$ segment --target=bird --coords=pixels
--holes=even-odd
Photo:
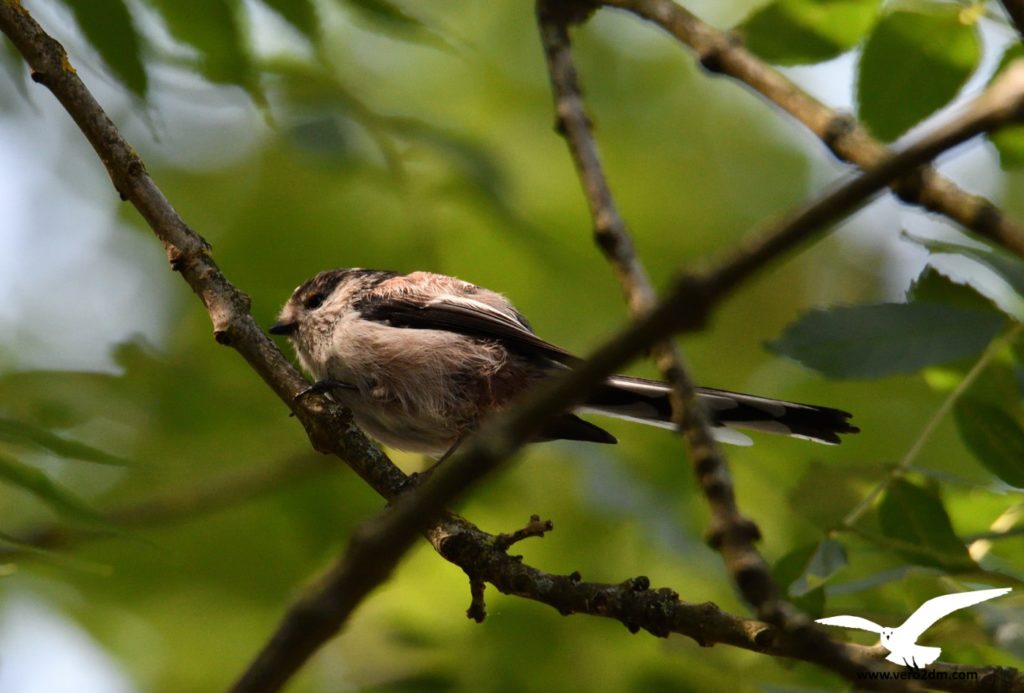
[[[373,438],[393,448],[443,459],[489,415],[504,409],[531,386],[579,364],[579,357],[537,336],[526,319],[504,295],[450,276],[422,271],[407,273],[359,268],[340,268],[323,271],[296,288],[268,332],[289,337],[301,365],[316,381],[309,391],[327,392],[352,411],[356,423]],[[697,388],[697,395],[709,416],[716,437],[734,444],[752,444],[737,428],[779,434],[832,445],[840,443],[839,435],[859,432],[849,421],[851,414],[835,408],[798,403],[711,388]],[[575,409],[674,430],[669,386],[663,382],[617,374],[604,381]],[[618,442],[609,432],[569,411],[547,423],[532,442],[562,439],[609,444]]]
[[[839,627],[859,629],[879,634],[882,646],[890,652],[886,660],[908,667],[917,668],[926,667],[936,661],[942,652],[940,648],[917,645],[916,640],[936,622],[953,612],[1009,593],[1013,588],[996,588],[947,594],[932,598],[922,604],[903,624],[896,628],[883,627],[867,619],[849,615],[842,615],[817,619],[817,623]]]

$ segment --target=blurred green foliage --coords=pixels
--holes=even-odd
[[[529,2],[419,4],[371,0],[98,3],[42,1],[89,84],[105,84],[106,69],[125,89],[106,87],[111,106],[171,202],[214,246],[216,259],[231,280],[252,296],[255,317],[267,325],[295,285],[327,266],[357,266],[450,273],[506,293],[544,337],[584,355],[628,320],[615,281],[590,239],[589,221],[568,154],[554,131],[551,98]],[[1020,318],[971,282],[985,266],[1020,294],[1024,265],[1010,256],[969,245],[912,239],[932,253],[973,260],[969,276],[925,270],[908,302],[883,310],[892,340],[879,343],[876,303],[904,299],[889,283],[901,270],[878,238],[898,236],[898,223],[876,235],[857,217],[844,233],[772,268],[721,307],[709,331],[686,339],[683,347],[701,383],[848,409],[863,432],[836,449],[759,435],[754,448],[728,449],[741,506],[762,527],[764,552],[795,602],[812,613],[844,611],[895,624],[954,579],[1013,585],[1024,572],[1021,537],[970,544],[1018,503],[1021,357],[1020,341],[995,334]],[[92,513],[234,484],[309,452],[300,427],[237,355],[214,344],[206,315],[184,285],[154,281],[138,291],[157,306],[168,338],[156,345],[137,340],[115,347],[116,373],[21,369],[15,356],[0,377],[0,547],[26,528],[65,522],[113,536],[68,548],[69,563],[52,554],[6,553],[0,600],[30,592],[88,630],[145,691],[223,690],[268,636],[290,598],[338,552],[353,527],[382,508],[382,502],[347,470],[324,466],[218,508],[141,524],[89,525]],[[612,185],[649,271],[660,286],[675,268],[723,251],[756,224],[803,200],[815,186],[823,149],[770,106],[727,80],[706,77],[684,49],[627,16],[604,11],[574,33],[580,71]],[[839,679],[817,669],[723,647],[704,649],[677,635],[663,641],[590,616],[561,617],[546,607],[487,591],[489,618],[479,626],[464,617],[470,594],[463,573],[420,545],[291,686],[290,690],[695,690],[836,687]],[[692,602],[713,601],[732,613],[745,613],[715,553],[701,542],[708,517],[678,440],[665,432],[611,422],[619,447],[541,444],[463,503],[458,510],[489,532],[516,530],[533,512],[554,520],[556,532],[515,548],[540,569],[612,583],[641,573]],[[751,17],[739,27],[765,58],[787,64],[825,60],[866,41],[858,80],[861,114],[881,137],[894,137],[950,100],[976,65],[974,18],[936,1],[897,10],[876,2],[780,1],[702,4],[703,11]],[[992,636],[1019,611],[1009,599],[984,621],[962,613],[935,630],[949,658],[960,663],[1018,665],[1014,643]],[[34,88],[28,107],[17,89],[0,89],[4,118],[25,131],[55,104]],[[776,338],[804,312],[834,305],[833,350],[811,312],[797,347]],[[150,237],[131,209],[115,210],[112,196],[87,202]],[[983,320],[968,325],[969,350],[947,336],[966,312]],[[761,347],[774,339],[774,350],[844,379],[835,382]],[[23,72],[5,51],[11,84],[24,89]],[[865,370],[857,359],[870,350],[882,366]],[[411,471],[424,461],[397,453],[395,460]],[[942,21],[925,33],[913,12]],[[1022,181],[1008,177],[1004,197],[1017,195]],[[654,376],[651,365],[638,362],[632,371]],[[891,309],[916,315],[891,322]],[[939,415],[957,400],[956,417]],[[47,228],[30,230],[44,244]]]
[[[859,114],[874,134],[884,140],[893,140],[915,124],[952,100],[978,66],[981,58],[980,40],[975,24],[964,20],[962,8],[955,4],[927,3],[914,10],[899,9],[883,16],[865,43],[860,61],[857,87]]]

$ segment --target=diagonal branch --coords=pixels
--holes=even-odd
[[[282,663],[295,669],[325,640],[338,631],[357,603],[376,584],[365,579],[363,573],[371,573],[380,581],[388,575],[419,532],[424,531],[447,506],[479,480],[513,457],[522,445],[533,438],[544,422],[570,408],[606,377],[653,344],[678,331],[696,328],[707,311],[744,281],[795,245],[824,232],[827,224],[858,208],[892,181],[978,133],[998,127],[1020,117],[1024,102],[1024,64],[1012,67],[960,117],[867,172],[853,178],[826,195],[761,232],[711,272],[701,276],[681,275],[666,299],[613,338],[572,371],[538,388],[510,411],[487,423],[466,443],[463,451],[438,468],[426,483],[399,498],[388,512],[375,519],[351,544],[324,581],[317,584],[294,605],[240,683],[234,692],[267,690],[258,686],[261,677]],[[819,661],[842,673],[849,671],[833,660],[835,649],[816,637],[806,644]],[[281,660],[282,644],[298,644],[300,658]],[[305,638],[302,631],[314,627],[315,637]],[[322,621],[314,614],[325,609],[329,616]]]
[[[805,661],[824,666],[853,682],[860,688],[878,688],[886,690],[921,690],[914,681],[898,677],[903,668],[883,662],[883,648],[828,641],[810,629],[787,629],[761,621],[739,618],[725,613],[712,603],[695,604],[683,602],[673,590],[650,588],[647,578],[639,577],[614,585],[584,582],[578,573],[565,576],[542,572],[497,549],[493,544],[491,535],[473,536],[478,530],[459,531],[453,534],[431,532],[427,535],[442,555],[458,565],[473,565],[474,575],[492,584],[501,592],[528,598],[550,605],[564,615],[583,613],[612,618],[623,623],[633,632],[641,628],[658,637],[676,633],[690,637],[702,647],[720,643],[772,656]],[[949,691],[1024,691],[1024,674],[1010,668],[961,666],[936,663],[929,666],[928,688]],[[890,678],[875,684],[866,672],[887,672]]]
[[[0,0],[0,26],[33,68],[33,78],[51,90],[85,134],[106,167],[117,190],[137,208],[163,244],[173,268],[179,271],[208,309],[218,342],[235,348],[299,418],[316,450],[341,456],[372,487],[387,498],[396,498],[407,487],[406,476],[352,424],[350,413],[323,398],[309,397],[295,403],[294,396],[307,384],[261,330],[249,313],[249,298],[230,283],[210,257],[206,242],[186,225],[147,174],[144,166],[78,77],[59,43],[46,34],[17,0]],[[291,660],[272,672],[282,682],[328,637],[339,629],[360,598],[386,577],[419,530],[426,530],[435,546],[447,557],[458,555],[449,550],[456,536],[468,536],[468,547],[486,553],[492,549],[484,537],[472,535],[469,524],[441,511],[472,483],[513,455],[549,418],[564,411],[611,372],[674,331],[697,326],[700,321],[680,310],[695,289],[701,297],[715,284],[709,278],[683,276],[668,299],[615,337],[579,368],[542,389],[509,414],[488,424],[462,454],[448,461],[425,485],[399,497],[392,508],[361,533],[353,548],[356,556],[370,557],[361,567],[343,555],[335,570],[305,593],[294,614],[312,618],[317,630],[313,639],[287,630],[287,617],[268,652],[287,655]],[[831,200],[827,220],[847,212],[890,181],[942,151],[937,149],[899,154],[882,173],[851,181],[858,194]],[[478,566],[460,564],[467,572],[498,583],[505,579]],[[659,633],[655,613],[631,622]],[[529,596],[529,580],[509,586],[511,592]],[[819,659],[829,656],[805,646],[803,656]],[[543,583],[537,585],[538,600],[552,599]],[[806,224],[812,217],[806,209],[791,221]],[[582,612],[603,613],[600,599]],[[258,681],[249,690],[271,690]],[[960,133],[960,141],[977,130],[966,129]],[[304,605],[316,611],[323,607],[322,617],[303,609]],[[775,245],[767,260],[785,249]],[[359,575],[360,569],[372,574],[372,581]],[[811,237],[813,229],[804,229],[802,237]],[[701,633],[699,622],[689,632]],[[289,651],[294,641],[302,646]],[[261,665],[275,662],[258,659]]]
[[[898,153],[884,158],[863,173],[838,186],[794,215],[767,226],[741,243],[705,275],[705,286],[711,296],[720,297],[734,290],[770,262],[820,233],[822,228],[863,205],[891,182],[920,171],[919,167],[948,150],[978,134],[994,131],[1013,122],[1019,122],[1024,114],[1024,61],[1016,61],[986,90],[965,107],[958,116],[936,127]]]
[[[537,0],[538,23],[555,100],[556,130],[563,135],[571,153],[590,209],[595,240],[612,265],[623,288],[633,316],[638,318],[650,312],[656,302],[656,294],[635,250],[631,236],[618,210],[603,170],[572,57],[569,24],[574,18],[565,12],[565,5],[549,0]],[[670,339],[652,346],[652,355],[663,375],[672,387],[673,420],[679,425],[701,488],[711,508],[713,523],[708,539],[710,544],[722,553],[733,580],[747,601],[763,614],[775,613],[778,591],[767,564],[753,544],[761,537],[758,527],[741,513],[736,503],[734,488],[725,458],[712,435],[707,416],[696,397],[695,387],[679,349]]]
[[[694,51],[705,68],[712,72],[727,75],[747,85],[811,130],[838,158],[866,170],[871,169],[891,154],[890,150],[871,136],[859,122],[824,105],[745,49],[736,37],[712,27],[672,0],[600,0],[601,4],[626,10],[656,24]],[[931,168],[925,168],[911,176],[891,180],[891,187],[902,200],[946,217],[1018,255],[1024,257],[1024,228],[985,197],[968,193]],[[1003,4],[1015,19],[1024,15],[1024,4],[1019,0],[1004,0]]]

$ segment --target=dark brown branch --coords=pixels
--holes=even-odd
[[[478,623],[482,623],[486,617],[486,610],[485,595],[486,583],[481,579],[470,576],[471,603],[466,612],[468,618]]]
[[[729,76],[744,83],[807,127],[840,159],[866,170],[873,168],[891,152],[852,117],[838,113],[812,97],[744,48],[736,38],[709,25],[672,0],[601,0],[601,4],[629,11],[656,24],[693,50],[707,70]],[[912,177],[893,179],[891,187],[902,200],[946,217],[1024,258],[1024,228],[985,197],[968,193],[929,167]],[[1003,0],[1011,16],[1016,12],[1024,14],[1020,0]]]
[[[543,538],[546,533],[553,531],[553,523],[549,520],[540,520],[540,515],[532,515],[528,523],[522,528],[511,533],[503,533],[496,536],[494,540],[494,547],[501,551],[507,551],[510,547],[519,542],[532,537]]]
[[[712,603],[697,604],[685,602],[670,588],[651,589],[647,578],[639,577],[618,584],[586,583],[579,574],[555,575],[537,570],[493,546],[493,537],[474,529],[464,528],[445,520],[426,534],[441,555],[460,566],[471,566],[472,574],[494,586],[498,591],[547,604],[563,615],[583,613],[615,619],[633,631],[644,630],[658,637],[666,637],[673,633],[685,635],[704,647],[720,643],[772,656],[789,658],[823,665],[857,683],[860,688],[872,688],[871,681],[857,679],[857,672],[884,671],[899,672],[903,668],[883,662],[883,648],[825,641],[813,628],[781,628],[762,621],[740,618],[725,613]],[[937,663],[928,668],[949,678],[927,681],[930,688],[954,691],[998,690],[1003,691],[1024,691],[1024,675],[1012,669],[956,666]],[[919,690],[913,682],[889,680],[873,686],[890,690]],[[955,679],[955,675],[962,672],[977,674],[974,680]]]
[[[705,275],[705,288],[710,297],[720,297],[730,292],[773,260],[816,235],[840,217],[862,206],[890,182],[907,176],[942,153],[980,133],[989,132],[1021,119],[1024,109],[1024,62],[1019,61],[1010,66],[990,87],[962,110],[960,114],[945,124],[939,125],[895,155],[883,159],[863,173],[838,186],[798,212],[764,228],[743,242]],[[925,175],[925,170],[917,170],[918,174]]]
[[[537,0],[538,22],[554,96],[558,131],[564,136],[574,161],[590,210],[596,243],[611,263],[624,290],[633,316],[638,319],[650,312],[656,303],[656,294],[646,273],[636,254],[630,233],[618,210],[604,173],[572,59],[568,20],[564,12],[565,4],[552,0]],[[734,488],[725,458],[713,437],[707,416],[697,400],[695,387],[678,347],[670,339],[652,346],[652,354],[665,378],[672,386],[673,420],[680,425],[699,484],[709,504],[713,520],[708,542],[723,554],[727,569],[746,600],[764,616],[776,613],[778,593],[768,565],[753,544],[761,537],[757,526],[742,514],[736,504]]]
[[[639,577],[616,584],[583,582],[578,573],[565,576],[546,573],[528,565],[495,545],[496,537],[479,530],[458,517],[449,515],[437,522],[425,534],[443,558],[463,567],[479,585],[486,581],[503,593],[545,603],[564,615],[582,613],[614,619],[626,625],[631,632],[644,630],[660,638],[682,633],[704,647],[720,643],[769,655],[823,664],[852,680],[858,672],[902,670],[881,660],[884,651],[879,648],[832,642],[827,649],[807,628],[783,629],[761,621],[740,618],[727,614],[711,603],[695,604],[682,601],[672,589],[651,589],[647,578]],[[358,559],[374,558],[364,553],[374,542],[376,528],[361,532],[349,547],[345,558],[300,597],[266,649],[245,678],[234,686],[233,691],[275,691],[288,679],[286,672],[297,668],[304,660],[296,657],[296,642],[311,650],[336,632],[359,598],[330,587],[342,583],[357,590],[360,586]],[[1024,690],[1024,676],[1013,670],[936,664],[929,668],[940,673],[973,672],[980,680],[966,681],[951,679],[934,682],[937,689],[955,691],[988,690],[984,686],[1002,685],[991,690]],[[888,681],[885,690],[915,690],[910,682]],[[475,594],[472,607],[483,608]],[[377,561],[371,560],[370,572],[377,570]]]

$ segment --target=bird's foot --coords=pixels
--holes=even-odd
[[[426,482],[435,471],[459,448],[465,437],[463,436],[458,439],[445,453],[428,467],[422,471],[409,474],[398,489],[396,495],[400,495],[411,489],[421,485]]]
[[[357,390],[356,386],[342,381],[327,379],[323,379],[315,382],[298,393],[293,397],[293,401],[298,401],[312,394],[325,394],[337,389],[342,389]]]
[[[466,438],[466,434],[462,434],[452,445],[434,464],[429,467],[427,471],[432,471],[438,467],[457,451]]]

